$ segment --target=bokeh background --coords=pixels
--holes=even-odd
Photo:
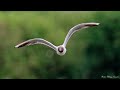
[[[118,11],[62,11],[0,11],[0,79],[100,79],[107,76],[120,76],[120,12]],[[48,47],[41,45],[36,45],[25,47],[19,49],[15,48],[15,45],[26,40],[34,38],[43,38],[51,42],[56,45],[59,45],[63,43],[64,39],[70,28],[77,24],[83,23],[86,22],[97,22],[101,24],[96,27],[88,28],[75,33],[68,42],[67,47],[67,53],[63,56],[58,56],[55,51]]]

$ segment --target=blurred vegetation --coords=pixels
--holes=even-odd
[[[115,76],[120,76],[120,24],[120,12],[118,11],[111,12],[105,11],[72,11],[38,11],[40,12],[34,11],[1,11],[0,14],[0,78],[3,79],[59,79],[99,79],[103,76],[108,76],[106,75]],[[14,46],[17,44],[26,40],[34,38],[43,38],[51,42],[56,45],[62,44],[69,29],[75,25],[84,22],[97,22],[101,24],[97,27],[90,28],[82,30],[74,34],[69,41],[67,45],[67,53],[63,56],[58,56],[55,51],[48,47],[41,45],[35,45],[18,49],[17,50]]]

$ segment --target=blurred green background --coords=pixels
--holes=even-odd
[[[0,14],[0,79],[100,79],[104,76],[120,76],[120,12],[116,11],[112,12],[113,11],[1,11]],[[19,49],[15,48],[15,45],[26,40],[34,38],[42,38],[47,40],[56,45],[59,45],[63,43],[64,39],[70,28],[77,24],[83,23],[86,22],[97,22],[101,24],[96,27],[88,28],[75,33],[68,42],[67,47],[67,53],[63,56],[58,56],[55,51],[48,47],[41,45],[36,45],[25,47]]]

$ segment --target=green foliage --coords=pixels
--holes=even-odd
[[[119,26],[120,21],[119,16],[120,16],[120,12],[110,12],[106,11],[102,12],[88,11],[81,11],[77,12],[73,11],[42,11],[38,12],[32,11],[10,11],[2,12],[1,10],[0,15],[0,70],[0,78],[5,78],[16,79],[14,78],[23,79],[78,79],[88,79],[93,78],[91,79],[101,78],[101,76],[105,76],[109,75],[114,76],[120,76],[120,54],[119,56],[120,50],[120,24]],[[97,22],[101,24],[97,27],[89,28],[78,32],[74,34],[69,41],[67,45],[67,51],[65,55],[61,57],[56,54],[53,50],[45,46],[41,45],[35,45],[18,49],[13,46],[23,41],[34,38],[43,38],[51,42],[56,45],[59,45],[63,43],[64,39],[70,28],[77,24],[83,23],[85,22]]]

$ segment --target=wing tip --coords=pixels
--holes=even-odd
[[[101,24],[100,23],[96,23],[97,26]]]
[[[17,46],[16,44],[15,48],[19,48],[18,44]]]
[[[21,43],[15,46],[15,48],[20,48],[25,46],[30,43],[28,42],[24,42],[22,43]]]
[[[97,26],[101,23],[93,23],[94,26]]]
[[[97,26],[101,23],[97,23],[94,22],[90,23],[85,23],[85,26]]]

